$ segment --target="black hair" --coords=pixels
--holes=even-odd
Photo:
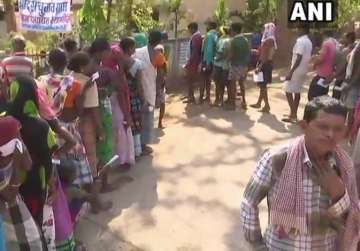
[[[21,120],[27,116],[24,112],[24,107],[27,101],[33,101],[37,109],[38,109],[37,89],[37,85],[35,80],[33,77],[23,74],[19,74],[11,84],[10,87],[11,89],[13,84],[17,84],[19,86],[15,87],[18,88],[17,92],[13,98],[8,106],[8,113],[18,119]]]
[[[63,45],[64,49],[68,52],[75,52],[77,49],[77,43],[74,39],[69,37],[70,38],[66,38],[63,42]]]
[[[353,43],[354,43],[356,39],[356,35],[355,32],[347,32],[345,35],[345,37]]]
[[[328,37],[333,37],[335,33],[334,30],[330,29],[327,29],[323,31],[323,34]]]
[[[187,27],[189,30],[193,30],[197,31],[198,29],[198,23],[194,22],[190,23]]]
[[[120,44],[120,46],[124,52],[129,50],[130,48],[135,47],[136,47],[136,43],[133,37],[126,37],[121,40],[119,46]]]
[[[313,101],[308,102],[306,106],[305,105],[304,115],[303,119],[308,123],[317,118],[319,111],[323,111],[330,114],[338,115],[344,117],[345,120],[347,116],[347,110],[344,104],[342,103],[338,100],[328,96],[320,96],[322,97],[317,97],[312,100]]]
[[[234,23],[232,23],[230,27],[230,30],[238,34],[242,32],[242,24],[238,22]]]
[[[110,49],[110,45],[107,39],[103,37],[98,37],[100,38],[96,38],[92,43],[89,49],[89,53],[92,55],[96,53],[103,52]]]
[[[52,50],[49,52],[49,57],[48,61],[53,70],[58,71],[63,71],[65,68],[67,64],[67,58],[65,52],[61,49],[57,48]]]
[[[217,29],[217,23],[214,21],[210,21],[206,23],[208,28],[211,30],[213,29]]]
[[[15,36],[12,40],[12,46],[14,50],[14,51],[18,52],[20,51],[24,51],[26,46],[26,42],[25,39],[19,36]]]
[[[91,61],[90,56],[85,52],[82,51],[75,53],[71,58],[68,64],[68,69],[75,72],[80,73],[81,71],[81,67],[87,66],[90,62]]]
[[[298,25],[297,23],[297,28],[301,29],[305,34],[310,34],[310,30],[311,28],[309,23],[299,23]]]
[[[162,35],[160,31],[156,30],[152,31],[150,31],[149,36],[149,44],[153,46],[155,46],[160,43],[162,39]]]

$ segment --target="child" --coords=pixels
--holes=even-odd
[[[163,58],[159,63],[155,62],[156,65],[157,63],[157,76],[156,83],[157,87],[156,102],[156,108],[160,108],[160,110],[158,126],[159,129],[163,129],[165,128],[163,125],[162,121],[164,117],[165,113],[165,96],[166,98],[165,89],[166,84],[167,64],[165,59],[164,61],[165,55],[165,53],[163,45],[158,45],[155,49],[159,50]]]

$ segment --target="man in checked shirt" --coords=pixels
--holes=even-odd
[[[303,120],[300,124],[304,134],[286,145],[265,152],[258,163],[255,171],[246,188],[241,207],[241,224],[245,238],[255,250],[288,251],[329,251],[356,250],[359,232],[359,203],[354,170],[351,159],[343,149],[338,145],[344,138],[346,127],[346,108],[338,101],[327,96],[323,96],[314,99],[306,105]],[[260,226],[258,205],[267,196],[269,215],[269,223],[263,238]]]

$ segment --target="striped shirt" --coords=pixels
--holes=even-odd
[[[5,58],[2,62],[2,66],[4,70],[4,82],[8,84],[8,85],[14,80],[17,75],[22,74],[33,76],[33,64],[32,60],[28,57],[26,56],[24,52],[17,52],[12,56]]]
[[[271,207],[278,184],[277,180],[280,175],[277,171],[282,169],[273,163],[279,163],[278,156],[286,156],[288,145],[274,152],[266,151],[256,166],[256,170],[246,188],[241,208],[241,226],[246,239],[256,250],[283,251],[338,251],[337,242],[339,235],[339,226],[344,226],[344,215],[347,213],[350,206],[350,199],[347,192],[339,201],[334,204],[326,193],[319,184],[312,164],[305,149],[305,156],[303,161],[306,165],[303,171],[303,185],[306,220],[311,234],[305,235],[292,232],[288,233],[280,226],[269,225],[265,232],[264,239],[261,232],[259,217],[259,204],[266,196],[268,200],[268,207]]]

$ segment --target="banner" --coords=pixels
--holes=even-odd
[[[21,29],[27,30],[38,31],[43,31],[66,32],[71,31],[72,27],[71,0],[19,0],[19,11],[20,17]]]

